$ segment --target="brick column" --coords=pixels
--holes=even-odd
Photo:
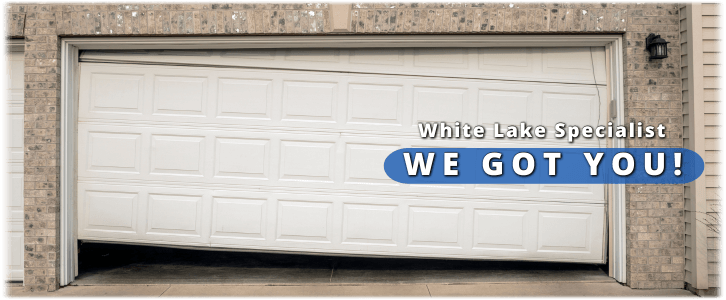
[[[681,94],[679,34],[679,13],[678,4],[652,4],[640,5],[628,4],[627,29],[624,53],[625,57],[625,114],[628,122],[641,122],[651,125],[664,124],[667,129],[667,139],[651,139],[629,140],[628,147],[682,147],[683,142],[682,137],[683,127]],[[684,288],[685,240],[685,230],[683,185],[627,185],[627,284],[634,288]],[[658,34],[670,43],[668,49],[669,58],[650,62],[648,53],[645,49],[645,38],[651,33]]]
[[[24,275],[25,289],[32,291],[50,291],[58,289],[59,259],[59,194],[60,124],[59,120],[60,82],[59,40],[56,32],[57,20],[57,5],[27,5],[22,8],[27,8],[24,33],[25,39],[25,94],[24,144],[25,148],[24,209],[24,237],[25,241],[24,258]]]

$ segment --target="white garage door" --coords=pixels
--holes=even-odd
[[[563,122],[575,125],[606,124],[604,48],[470,49],[284,50],[108,53],[92,52],[82,54],[79,103],[78,148],[78,239],[138,243],[347,254],[456,258],[596,262],[604,261],[604,187],[600,185],[475,185],[409,186],[389,180],[383,170],[383,160],[394,150],[407,147],[599,147],[598,140],[581,139],[573,145],[557,139],[494,140],[490,135],[485,139],[422,140],[415,125],[424,120],[484,124],[491,130],[492,123],[547,125]]]
[[[3,135],[2,147],[3,155],[3,199],[3,280],[10,281],[23,281],[23,236],[24,232],[23,225],[23,186],[25,182],[23,171],[23,149],[23,137],[25,130],[23,124],[24,103],[23,80],[25,57],[23,52],[7,52],[3,58],[3,115],[2,119]]]

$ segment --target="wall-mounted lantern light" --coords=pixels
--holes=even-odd
[[[667,47],[668,42],[662,39],[660,35],[655,35],[654,33],[650,33],[646,38],[646,50],[648,50],[650,54],[649,60],[668,58]]]

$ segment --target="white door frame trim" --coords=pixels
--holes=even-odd
[[[97,50],[106,49],[121,50],[166,49],[233,49],[256,48],[360,48],[451,47],[548,47],[603,46],[610,49],[611,102],[611,117],[614,124],[624,124],[623,57],[623,42],[622,35],[614,34],[598,34],[596,35],[373,35],[355,36],[351,35],[339,36],[225,36],[203,37],[117,37],[63,38],[61,44],[61,190],[60,223],[61,227],[60,256],[60,285],[65,286],[72,282],[77,274],[77,252],[75,195],[76,187],[76,136],[78,87],[78,50]],[[613,216],[610,232],[613,236],[613,276],[618,282],[626,283],[625,185],[613,185],[613,207],[609,208]],[[620,148],[625,147],[624,141],[614,138],[612,146]]]

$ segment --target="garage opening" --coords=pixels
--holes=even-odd
[[[82,286],[168,284],[229,285],[287,285],[332,284],[350,285],[363,284],[428,284],[433,283],[450,284],[552,282],[614,282],[607,274],[607,265],[568,263],[479,260],[453,260],[410,258],[382,258],[254,252],[197,250],[151,246],[109,244],[87,242],[80,245],[79,262],[79,273],[73,284]]]
[[[553,138],[540,139],[496,140],[491,135],[493,124],[510,125],[529,124],[547,126],[551,134],[555,123],[596,126],[607,124],[607,82],[604,47],[542,48],[273,49],[186,51],[82,51],[80,58],[80,87],[78,99],[77,237],[80,241],[226,250],[297,252],[312,254],[483,260],[516,260],[600,264],[606,261],[606,190],[604,185],[475,185],[419,186],[403,185],[389,179],[383,171],[383,160],[394,149],[415,147],[607,147],[603,141],[582,138],[573,143]],[[488,128],[485,139],[420,139],[417,130],[418,122],[436,122],[480,124]]]

